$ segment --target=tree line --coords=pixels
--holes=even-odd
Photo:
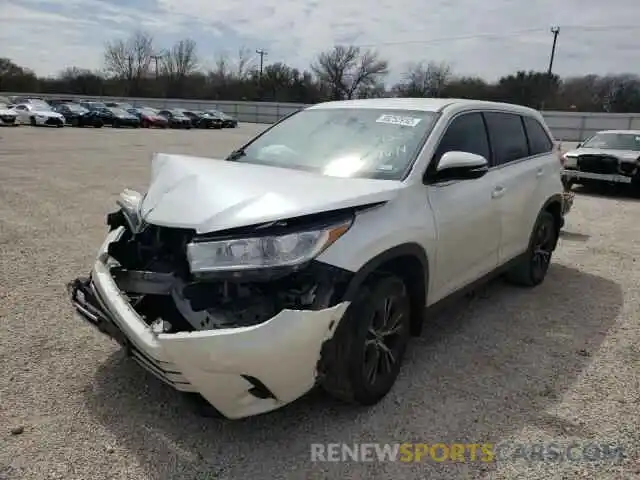
[[[91,96],[112,96],[289,102],[310,104],[328,100],[383,97],[454,97],[509,102],[541,109],[623,113],[640,112],[640,76],[632,74],[602,75],[595,74],[565,78],[539,71],[520,71],[504,76],[494,83],[478,77],[457,75],[447,63],[417,61],[407,65],[398,84],[388,84],[389,64],[375,49],[363,49],[355,46],[339,45],[317,55],[307,70],[300,70],[280,62],[268,64],[260,69],[251,50],[241,48],[235,58],[219,55],[211,68],[203,68],[196,43],[189,37],[178,41],[170,48],[162,51],[157,48],[153,36],[143,31],[137,31],[128,38],[118,39],[106,44],[104,51],[104,68],[98,72],[75,66],[69,67],[53,77],[42,77],[6,58],[0,58],[0,92],[76,94]]]

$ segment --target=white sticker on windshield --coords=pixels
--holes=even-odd
[[[375,121],[378,123],[385,123],[413,127],[417,126],[421,120],[421,119],[413,117],[401,116],[387,114],[383,114]]]

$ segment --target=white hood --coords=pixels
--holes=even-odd
[[[180,155],[156,154],[153,159],[151,185],[142,203],[141,214],[146,222],[162,226],[195,229],[199,234],[265,222],[285,219],[309,214],[389,200],[404,186],[398,181],[333,177],[289,169]]]
[[[598,149],[596,148],[577,148],[579,149],[572,150],[565,153],[569,157],[573,156],[574,157],[581,155],[587,154],[592,155],[605,155],[617,157],[620,161],[635,161],[640,158],[640,152],[631,150]]]

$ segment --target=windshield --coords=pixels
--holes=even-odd
[[[110,108],[110,110],[113,114],[121,116],[130,116],[131,114],[124,110],[125,109],[117,108]]]
[[[62,107],[64,108],[65,107],[69,109],[70,111],[80,113],[84,113],[88,111],[88,110],[80,105],[68,104],[66,104]]]
[[[412,165],[422,141],[431,130],[438,115],[432,112],[405,110],[391,110],[356,108],[332,108],[328,109],[312,109],[300,111],[273,127],[257,138],[238,153],[230,155],[229,160],[316,172],[331,176],[401,180]]]
[[[598,148],[603,149],[626,150],[640,151],[640,135],[628,133],[598,133],[585,142],[582,146],[584,148]]]
[[[143,114],[153,116],[158,114],[159,113],[155,110],[150,108],[142,108],[137,110]]]
[[[173,115],[178,116],[185,116],[184,112],[180,110],[169,110]]]
[[[99,109],[103,109],[107,108],[105,104],[98,102],[90,102],[86,105],[90,108]]]

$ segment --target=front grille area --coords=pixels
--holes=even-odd
[[[579,171],[600,174],[617,174],[618,172],[619,161],[616,157],[601,155],[580,155],[577,161]]]
[[[57,118],[49,118],[46,120],[46,124],[49,125],[62,125],[63,123],[63,121],[61,119]]]

